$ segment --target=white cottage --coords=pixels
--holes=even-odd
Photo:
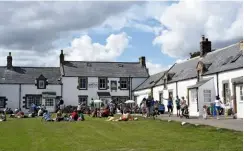
[[[242,82],[243,72],[243,47],[242,42],[231,45],[227,47],[215,50],[212,50],[211,45],[211,41],[207,41],[209,40],[203,36],[200,45],[200,51],[195,53],[191,55],[191,59],[180,63],[174,64],[164,75],[153,87],[153,95],[154,99],[159,100],[163,100],[163,98],[168,98],[169,95],[172,95],[175,100],[176,95],[180,97],[184,96],[187,100],[189,106],[190,116],[202,116],[202,108],[204,104],[209,105],[214,102],[216,96],[218,95],[225,104],[230,101],[231,96],[235,97],[234,98],[234,109],[237,114],[238,118],[242,118],[242,105],[243,101],[242,92]],[[176,107],[174,104],[174,113],[176,113]],[[167,104],[167,100],[164,100],[165,105]]]
[[[62,76],[63,90],[63,98],[66,105],[77,105],[79,102],[85,104],[89,105],[92,100],[101,99],[105,104],[111,101],[118,102],[123,102],[129,99],[132,99],[132,90],[136,88],[140,84],[146,80],[149,77],[148,70],[146,67],[146,62],[145,57],[139,58],[139,62],[104,62],[82,61],[65,61],[63,51],[61,51],[60,58],[60,68]]]
[[[60,79],[60,72],[58,67],[28,67],[12,66],[12,57],[10,52],[7,58],[7,66],[1,66],[0,69],[0,108],[2,109],[7,107],[13,109],[17,108],[21,108],[26,113],[29,109],[31,104],[34,103],[37,105],[46,105],[47,109],[52,112],[54,111],[57,100],[59,100],[62,95],[61,91],[62,85]]]
[[[165,71],[161,71],[163,72],[160,72],[156,74],[152,75],[149,77],[142,83],[136,88],[133,90],[134,100],[136,100],[138,105],[140,105],[141,101],[145,98],[149,98],[147,97],[152,96],[153,91],[151,90],[153,90],[153,86],[161,79],[159,78],[162,78],[165,73]],[[157,100],[161,101],[160,99]]]

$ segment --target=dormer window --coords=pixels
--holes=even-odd
[[[48,82],[47,78],[46,78],[42,75],[41,75],[36,79],[35,84],[37,87],[37,89],[46,89],[47,84],[48,86]]]
[[[40,89],[44,89],[45,87],[45,81],[43,80],[39,80],[38,83],[38,85]]]

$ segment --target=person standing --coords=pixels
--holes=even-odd
[[[177,113],[177,117],[180,116],[180,108],[181,108],[180,104],[180,100],[178,96],[176,96],[176,103]]]
[[[219,120],[219,115],[221,107],[221,103],[222,103],[220,100],[219,96],[216,96],[215,105],[216,112],[217,120]]]
[[[181,104],[181,116],[183,116],[186,105],[186,101],[184,97],[182,97]]]
[[[168,106],[167,104],[169,116],[171,116],[171,115],[173,112],[173,101],[171,96],[169,96],[168,101]]]
[[[150,111],[151,103],[151,98],[149,96],[146,100],[146,104],[147,112],[147,117],[151,116],[150,115]]]

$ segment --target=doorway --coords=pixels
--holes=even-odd
[[[197,92],[198,94],[198,89],[194,88],[195,89],[189,89],[189,111],[191,116],[199,116],[198,113],[199,115],[198,110],[198,96]]]
[[[243,118],[243,84],[240,84],[236,85],[236,95],[237,109],[237,117],[239,118]]]
[[[223,86],[223,99],[224,97],[223,103],[225,104],[230,101],[230,96],[229,83],[224,83]]]

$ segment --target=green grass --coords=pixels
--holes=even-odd
[[[149,120],[139,119],[139,121],[119,122],[108,122],[103,119],[101,119],[86,117],[86,121],[82,122],[41,122],[41,118],[23,119],[8,119],[8,122],[0,122],[0,151],[87,151],[133,151],[149,151],[153,150],[158,151],[162,150],[163,151],[241,151],[242,149],[243,139],[242,132],[238,132],[225,130],[216,130],[216,128],[202,126],[196,127],[192,125],[181,126],[180,123],[148,119]]]

